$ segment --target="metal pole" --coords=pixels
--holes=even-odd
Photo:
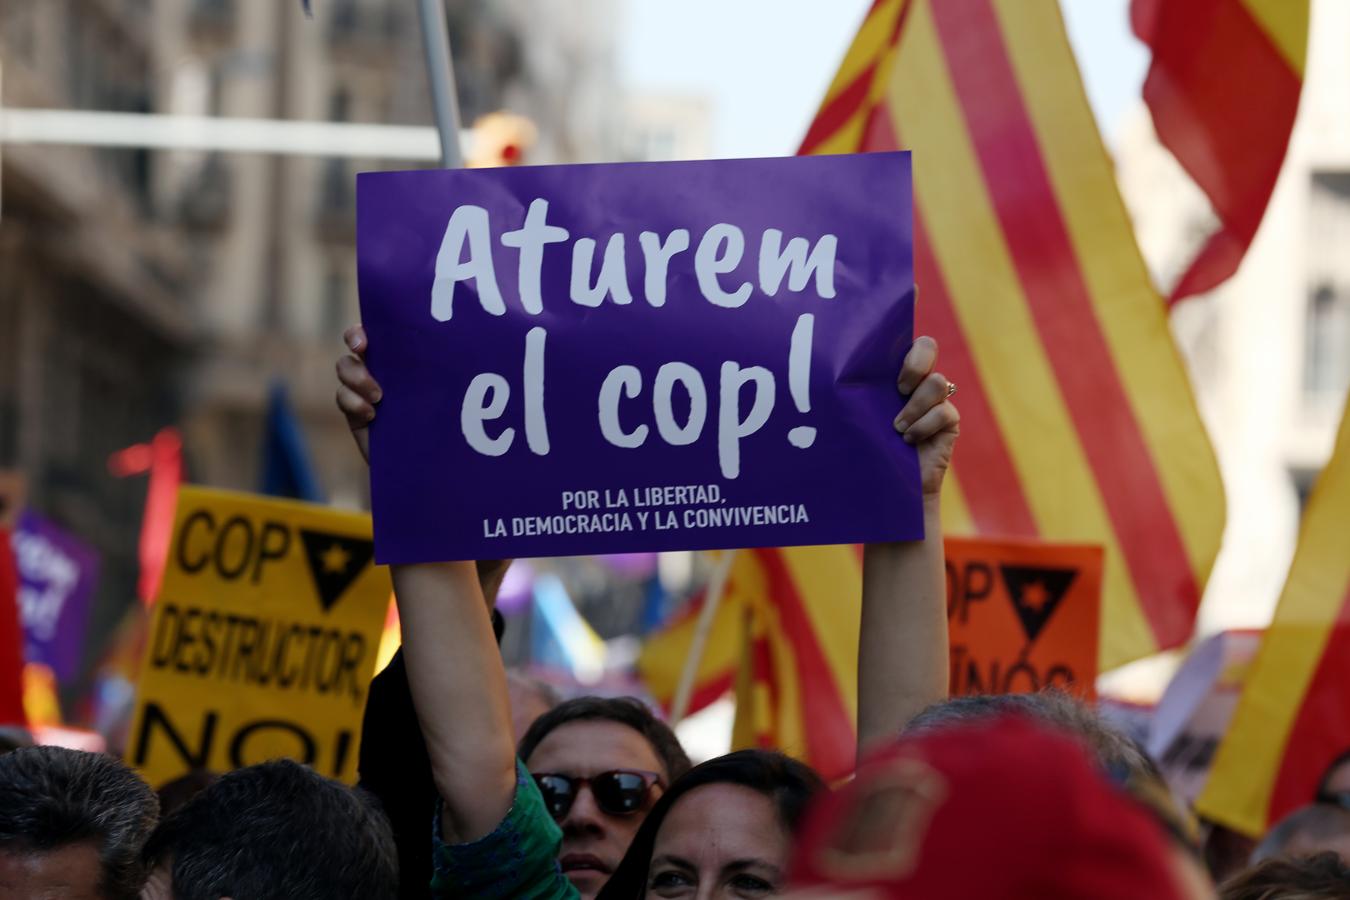
[[[463,168],[463,156],[459,145],[460,117],[445,11],[443,0],[417,0],[435,119],[441,142],[441,166],[447,168]]]
[[[729,576],[737,551],[733,549],[724,551],[718,560],[711,576],[705,598],[672,704],[670,722],[672,726],[682,721],[688,710],[694,685],[716,614],[724,595]]]

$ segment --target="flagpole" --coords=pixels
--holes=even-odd
[[[733,549],[723,552],[713,571],[705,598],[672,704],[671,715],[671,726],[679,723],[685,716],[688,710],[697,673],[706,649],[707,643],[717,610],[723,598],[730,573],[737,551]]]
[[[461,168],[464,162],[459,142],[460,117],[445,10],[442,0],[417,0],[433,106],[441,147],[441,166],[445,168]]]

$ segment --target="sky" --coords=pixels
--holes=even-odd
[[[658,3],[653,0],[625,0],[622,6],[620,70],[626,86],[633,89],[705,96],[713,104],[712,157],[782,156],[795,151],[871,0],[684,0]],[[1123,117],[1137,101],[1148,61],[1147,50],[1128,32],[1128,0],[1061,0],[1089,97],[1109,146]]]

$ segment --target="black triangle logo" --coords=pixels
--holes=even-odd
[[[1027,638],[1028,644],[1034,643],[1070,588],[1078,573],[1073,569],[1059,569],[1000,565],[1000,570],[1004,583]]]
[[[328,613],[373,558],[373,541],[324,532],[299,529],[305,549],[306,558],[323,610]]]

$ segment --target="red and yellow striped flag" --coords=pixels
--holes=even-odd
[[[1234,273],[1257,231],[1283,162],[1296,115],[1304,75],[1309,25],[1309,0],[1132,0],[1131,15],[1134,32],[1153,49],[1153,59],[1143,91],[1159,137],[1208,197],[1221,223],[1172,290],[1171,302],[1212,289]]]
[[[809,763],[828,780],[844,777],[854,769],[856,749],[856,677],[861,590],[861,557],[859,547],[845,545],[778,549],[767,548],[737,551],[697,675],[690,711],[701,708],[736,687],[737,704],[732,748],[775,747]],[[640,675],[658,701],[670,706],[691,644],[699,607],[695,604],[678,620],[648,640],[639,663]]]
[[[1266,632],[1238,706],[1196,807],[1204,816],[1255,836],[1289,811],[1313,801],[1319,781],[1329,765],[1350,748],[1350,525],[1350,408],[1348,404],[1332,458],[1321,475],[1304,514],[1299,543],[1274,620]]]
[[[803,154],[912,148],[915,168],[915,259],[920,331],[939,339],[942,371],[961,386],[963,435],[944,509],[949,532],[1102,544],[1106,550],[1101,668],[1105,669],[1186,641],[1219,543],[1225,511],[1217,466],[1169,330],[1165,308],[1144,267],[1078,74],[1055,0],[876,0],[802,145]]]

